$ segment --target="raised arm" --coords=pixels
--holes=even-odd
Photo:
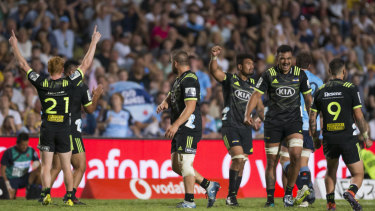
[[[18,47],[18,41],[13,30],[12,29],[12,34],[9,40],[10,45],[12,46],[13,52],[18,62],[21,69],[26,73],[27,73],[27,71],[31,69],[29,65],[23,56],[22,56],[20,51]]]
[[[209,64],[209,70],[211,75],[219,82],[220,82],[224,81],[226,76],[224,72],[218,68],[217,57],[220,55],[221,51],[222,48],[219,46],[214,46],[211,50],[211,60]]]
[[[90,67],[93,60],[96,48],[96,46],[99,41],[101,37],[101,34],[95,30],[98,28],[95,25],[94,30],[92,35],[92,39],[88,50],[85,56],[82,61],[82,63],[78,68],[83,72],[81,73],[85,74],[86,70]]]

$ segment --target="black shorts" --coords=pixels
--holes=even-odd
[[[180,153],[191,154],[195,154],[197,149],[197,145],[201,138],[202,134],[201,132],[189,132],[191,133],[183,132],[177,132],[173,138],[171,144],[171,153],[177,152]]]
[[[343,142],[342,144],[330,144],[326,142],[328,141],[323,141],[323,151],[326,158],[327,159],[338,159],[341,155],[346,165],[350,164],[355,163],[361,160],[360,158],[359,151],[360,150],[359,143],[354,141],[348,142],[347,143]]]
[[[76,121],[72,121],[71,130],[71,137],[73,145],[72,155],[73,154],[77,154],[83,152],[85,152],[85,148],[83,143],[81,129],[81,123],[77,124],[74,123],[78,120],[75,120]],[[79,120],[81,119],[77,119]]]
[[[252,133],[252,129],[250,128],[243,128],[227,127],[223,127],[222,130],[222,134],[225,146],[226,146],[227,150],[234,146],[242,146],[244,153],[249,155],[254,153],[253,152]]]
[[[266,143],[281,143],[284,139],[285,138],[290,135],[296,133],[302,134],[302,122],[300,121],[294,121],[296,122],[282,123],[275,123],[265,122],[264,127],[264,139]]]
[[[309,134],[309,131],[302,130],[303,134],[303,148],[305,149],[309,149],[313,151],[313,152],[315,151],[313,143],[313,139],[312,138]],[[288,147],[287,146],[287,145],[286,141],[284,141],[282,142],[282,146]],[[319,134],[319,131],[318,132]]]
[[[40,129],[40,134],[38,148],[39,150],[44,151],[50,152],[65,153],[71,151],[72,151],[72,140],[70,137],[70,128],[68,124],[65,125],[65,124],[60,127],[52,126],[54,127],[52,127],[42,123],[42,125]]]
[[[28,180],[30,173],[26,173],[25,175],[19,178],[13,178],[9,179],[10,184],[13,189],[18,189],[27,187],[28,183]]]

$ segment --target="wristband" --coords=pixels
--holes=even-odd
[[[217,60],[217,56],[211,56],[211,60]]]

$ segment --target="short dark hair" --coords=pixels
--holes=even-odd
[[[310,53],[305,51],[304,52],[300,52],[296,57],[296,66],[300,67],[298,68],[306,69],[308,68],[311,63],[312,65],[312,58]]]
[[[73,60],[67,60],[64,64],[64,73],[65,75],[69,74],[69,72],[72,66],[74,66],[78,67],[79,63],[77,61]]]
[[[278,47],[277,50],[277,54],[289,52],[293,53],[291,52],[293,52],[293,48],[291,46],[287,45],[282,45]]]
[[[242,65],[244,60],[247,59],[251,59],[254,63],[255,61],[255,57],[251,54],[238,54],[236,57],[236,63],[237,65],[241,64]]]
[[[345,65],[345,63],[342,59],[338,58],[336,58],[332,60],[329,64],[329,68],[332,75],[336,75],[340,74],[342,69]]]
[[[19,144],[23,141],[28,141],[29,139],[29,135],[27,133],[21,132],[17,137],[16,145],[17,144]]]
[[[173,61],[175,61],[180,65],[184,65],[188,66],[189,64],[189,56],[187,52],[182,50],[179,50],[172,52],[172,57]]]

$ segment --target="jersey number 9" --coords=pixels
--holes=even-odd
[[[339,103],[337,102],[333,102],[329,103],[327,108],[329,113],[330,114],[334,116],[333,121],[336,121],[341,111],[341,107]],[[336,107],[335,111],[332,110],[333,105],[334,106]]]

